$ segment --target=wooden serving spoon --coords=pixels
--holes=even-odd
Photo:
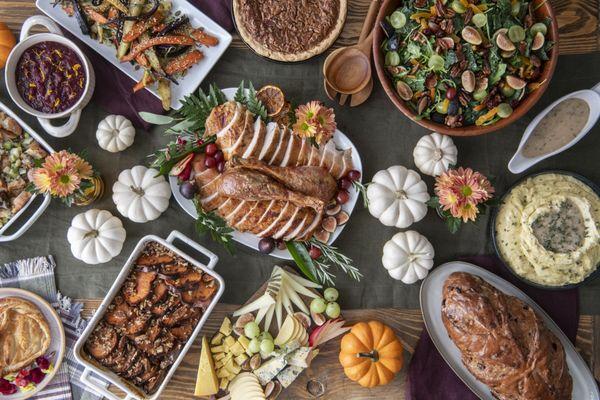
[[[324,75],[327,80],[333,89],[343,94],[356,94],[367,86],[371,77],[371,61],[372,41],[373,31],[372,27],[374,18],[379,7],[379,0],[372,1],[368,11],[358,43],[356,45],[339,49],[331,53],[327,58],[324,64]]]

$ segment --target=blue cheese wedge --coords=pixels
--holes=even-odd
[[[274,378],[287,366],[287,362],[284,356],[279,356],[271,359],[267,361],[260,367],[253,372],[257,377],[261,385],[265,385]]]
[[[283,388],[288,388],[305,369],[306,368],[290,365],[279,373],[276,378],[281,384]]]
[[[311,347],[301,347],[286,356],[286,360],[288,365],[295,366],[303,368],[307,368],[308,364],[307,360],[308,360],[311,354]]]

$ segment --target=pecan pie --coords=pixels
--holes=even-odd
[[[305,60],[321,53],[331,46],[341,31],[345,21],[347,8],[347,0],[233,0],[234,19],[239,33],[243,40],[258,54],[274,60],[291,62]]]
[[[169,369],[192,334],[201,317],[217,291],[219,285],[212,276],[195,268],[186,261],[158,243],[153,242],[147,245],[136,261],[134,267],[117,295],[112,301],[102,319],[92,332],[85,345],[86,353],[101,365],[150,395],[158,389]]]

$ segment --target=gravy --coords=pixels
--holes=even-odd
[[[535,128],[527,140],[522,151],[524,157],[531,158],[541,156],[552,152],[562,147],[574,139],[583,128],[589,119],[590,109],[586,101],[578,98],[569,98],[559,103],[546,114]]]
[[[583,217],[575,205],[570,201],[565,201],[556,212],[549,212],[541,215],[533,222],[532,226],[533,234],[541,245],[547,250],[558,253],[563,253],[575,251],[580,247],[583,242],[585,234],[585,227]]]

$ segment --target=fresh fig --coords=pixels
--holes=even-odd
[[[247,314],[242,314],[236,321],[234,325],[233,330],[238,336],[243,336],[244,334],[244,328],[246,324],[255,320],[255,316],[251,313],[245,313]]]

